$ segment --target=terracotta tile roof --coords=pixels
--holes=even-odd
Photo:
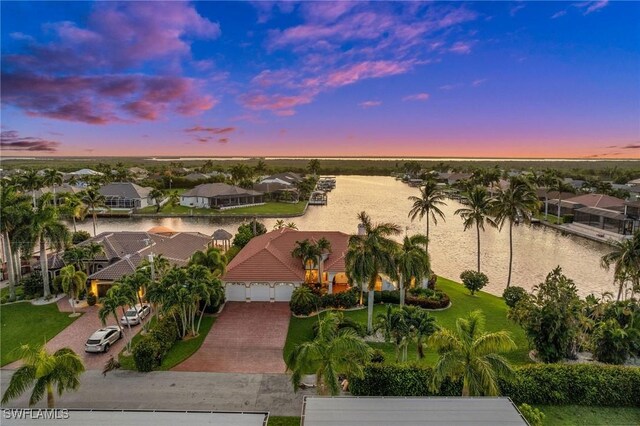
[[[229,264],[223,280],[228,281],[291,281],[298,282],[304,280],[305,272],[301,260],[291,256],[291,252],[294,248],[296,241],[307,239],[314,242],[324,237],[331,242],[332,251],[325,262],[323,270],[329,272],[344,272],[344,257],[347,250],[349,235],[335,231],[300,231],[288,229],[282,229],[270,232],[252,239],[236,256]]]
[[[568,201],[590,207],[608,208],[615,207],[620,207],[624,205],[624,200],[614,197],[602,194],[585,194],[566,199]]]
[[[182,194],[182,197],[201,197],[212,198],[222,196],[249,195],[262,195],[262,193],[248,189],[221,183],[212,183],[206,184],[199,185],[192,189]]]

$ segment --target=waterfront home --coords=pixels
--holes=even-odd
[[[453,185],[462,180],[470,179],[473,175],[472,173],[468,173],[446,172],[441,172],[437,174],[436,180],[445,183],[449,185]]]
[[[138,167],[132,167],[128,169],[129,174],[135,179],[144,179],[148,177],[149,173],[146,169]]]
[[[103,173],[89,169],[81,169],[74,172],[67,173],[62,176],[65,181],[74,180],[76,186],[87,187],[89,183],[88,181],[90,177],[97,176],[103,176]]]
[[[106,206],[110,209],[138,209],[153,205],[155,201],[149,195],[153,188],[147,187],[142,187],[136,184],[128,182],[115,182],[102,186],[99,190],[100,194],[104,196]]]
[[[57,185],[55,188],[55,193],[59,203],[62,201],[62,196],[66,194],[77,194],[83,191],[85,188],[80,187],[71,185],[67,183],[63,183],[62,185]],[[35,193],[36,198],[39,199],[43,195],[47,193],[54,193],[54,188],[47,186],[41,188],[34,191],[29,191],[28,194],[31,197]]]
[[[180,198],[180,205],[183,206],[197,208],[213,208],[226,209],[264,204],[264,193],[231,185],[220,183],[211,183],[199,185],[192,189],[182,194]]]
[[[128,231],[104,232],[79,244],[80,247],[94,243],[100,245],[103,251],[93,259],[86,259],[86,265],[90,290],[99,296],[104,296],[113,283],[119,279],[134,272],[141,262],[151,256],[161,255],[168,260],[172,266],[186,266],[192,255],[197,251],[204,251],[214,243],[212,237],[196,232],[176,232],[164,227],[155,227],[146,232]],[[49,260],[50,276],[55,277],[64,266],[63,253],[50,255]]]
[[[606,209],[621,212],[624,210],[624,200],[604,194],[590,194],[574,195],[565,199],[560,199],[561,211],[561,216],[566,215],[575,215],[575,213],[578,209],[587,208],[595,208]],[[549,212],[556,213],[559,201],[556,193],[556,198],[549,200]]]
[[[278,184],[283,185],[289,187],[295,187],[295,185],[303,180],[302,176],[296,173],[290,172],[285,172],[272,175],[264,178],[260,180],[259,184]]]
[[[345,271],[345,255],[347,250],[349,235],[339,231],[301,231],[283,228],[253,238],[230,262],[223,277],[225,287],[226,301],[269,301],[274,302],[289,301],[294,289],[306,283],[320,283],[322,291],[334,293],[345,291],[350,287]],[[319,265],[311,260],[305,264],[301,259],[293,257],[291,253],[296,248],[296,242],[307,240],[314,243],[323,238],[327,239],[331,244],[331,252],[323,255]],[[393,288],[392,284],[379,278],[376,290]]]

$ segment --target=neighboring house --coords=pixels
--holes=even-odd
[[[180,198],[180,205],[188,207],[201,208],[216,208],[225,209],[264,204],[263,193],[261,192],[221,183],[211,183],[199,185],[192,189],[182,194]]]
[[[591,208],[596,208],[607,209],[619,212],[622,212],[624,208],[624,200],[604,194],[591,194],[573,195],[568,198],[560,200],[561,208],[561,215],[567,215],[574,214],[579,209],[588,207]],[[559,202],[558,198],[549,200],[549,211],[555,214]]]
[[[104,296],[115,281],[134,272],[144,259],[148,259],[149,255],[161,255],[168,260],[171,265],[180,266],[186,266],[192,255],[197,251],[205,250],[212,245],[213,241],[211,237],[197,232],[177,232],[161,227],[151,228],[148,232],[125,231],[115,232],[104,232],[77,245],[83,246],[93,243],[99,244],[103,249],[103,253],[99,255],[95,259],[88,262],[87,267],[89,271],[88,281],[90,289],[98,296]],[[59,269],[65,266],[63,259],[63,252],[49,257],[51,276],[55,276],[59,273]]]
[[[437,180],[441,182],[447,183],[449,185],[453,185],[462,180],[466,180],[472,177],[472,173],[468,173],[446,172],[438,173]]]
[[[117,182],[108,184],[101,187],[99,191],[106,199],[106,206],[111,209],[140,209],[154,204],[154,200],[148,197],[153,188],[147,187],[142,187],[133,183],[127,182]]]
[[[632,180],[627,183],[628,186],[640,186],[640,179],[634,179],[636,180]]]
[[[303,180],[302,176],[296,173],[290,172],[281,173],[272,175],[264,178],[260,182],[260,184],[279,184],[287,186],[292,187]]]
[[[63,178],[66,180],[74,179],[77,186],[84,187],[88,186],[87,178],[94,176],[101,176],[104,174],[90,169],[80,169],[80,170],[64,174]]]
[[[561,201],[561,215],[572,214],[574,224],[585,226],[599,230],[621,235],[630,235],[640,227],[638,219],[628,214],[630,203],[618,198],[602,194],[583,194],[566,199]],[[554,212],[557,207],[558,199],[549,201],[549,205],[554,205],[553,210],[550,206],[550,213]],[[634,207],[633,202],[630,207]]]
[[[185,176],[184,175],[184,179],[191,181],[197,181],[206,180],[211,178],[212,177],[208,175],[203,173],[199,173],[195,172],[197,173],[192,173]]]
[[[132,167],[128,169],[128,172],[136,179],[144,179],[148,177],[149,173],[146,169],[138,167]]]
[[[55,187],[55,193],[57,198],[61,198],[64,194],[77,194],[83,191],[85,188],[70,185],[67,183],[62,183],[64,184]],[[38,199],[43,195],[47,193],[53,193],[54,189],[53,187],[44,187],[34,191],[29,191],[28,194],[30,197],[35,191],[35,194]]]
[[[289,301],[294,289],[306,283],[318,283],[319,268],[312,261],[305,265],[299,258],[294,258],[291,254],[295,247],[297,241],[309,240],[315,242],[324,237],[331,243],[331,252],[324,255],[322,263],[322,287],[324,291],[338,292],[347,290],[350,286],[345,271],[345,255],[347,250],[349,235],[341,232],[333,231],[301,231],[284,228],[255,237],[237,254],[229,264],[223,278],[225,287],[226,301],[261,301],[280,302]],[[394,288],[390,283],[379,280],[377,289]]]

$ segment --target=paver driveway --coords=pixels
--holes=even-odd
[[[223,311],[220,315],[198,351],[184,362],[173,368],[174,371],[217,372],[254,373],[284,373],[286,368],[283,359],[283,350],[288,330],[290,315],[290,311],[288,303],[253,302],[249,303],[237,302],[227,302]]]

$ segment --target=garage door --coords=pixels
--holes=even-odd
[[[246,288],[244,284],[227,284],[225,291],[226,301],[235,301],[246,302]]]
[[[280,284],[275,286],[275,301],[281,302],[287,302],[291,300],[291,296],[294,289],[293,285],[284,284]]]
[[[271,300],[270,293],[270,288],[268,284],[262,284],[252,283],[250,287],[250,301],[260,301],[267,302]]]

